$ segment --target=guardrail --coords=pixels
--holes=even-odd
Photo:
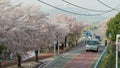
[[[107,43],[107,45],[102,53],[96,62],[95,66],[94,67],[94,68],[98,68],[98,67],[106,53],[107,53],[108,45]]]

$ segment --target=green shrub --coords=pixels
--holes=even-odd
[[[3,45],[5,44],[0,44],[0,57],[1,57],[2,51],[8,48]],[[2,64],[1,58],[0,60],[0,68],[2,68],[1,62]]]
[[[120,68],[120,59],[119,57],[118,68]]]
[[[119,52],[118,63],[118,68],[120,68],[120,54]]]
[[[5,44],[0,44],[0,55],[1,55],[3,50],[7,49],[8,48],[3,45]]]

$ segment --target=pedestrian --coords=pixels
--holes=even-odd
[[[107,44],[107,40],[105,40],[105,47]]]
[[[10,60],[10,56],[11,52],[9,50],[7,53],[7,59]]]

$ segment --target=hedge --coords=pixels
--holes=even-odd
[[[108,48],[106,55],[104,56],[99,66],[99,68],[115,68],[115,46],[109,45]]]

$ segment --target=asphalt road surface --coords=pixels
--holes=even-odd
[[[99,56],[103,50],[104,48],[104,46],[100,46],[99,49],[99,51],[98,52],[92,51],[86,52],[85,47],[85,45],[80,43],[79,46],[78,46],[66,53],[64,53],[62,57],[58,59],[58,62],[50,66],[49,68],[90,68],[92,64],[93,67],[93,64],[98,57],[99,59]]]

